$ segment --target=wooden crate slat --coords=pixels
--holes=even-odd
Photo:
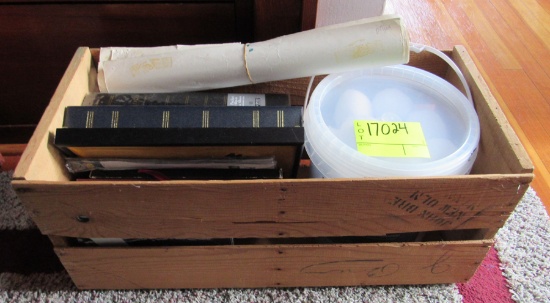
[[[182,288],[237,288],[308,286],[382,285],[395,284],[427,284],[464,282],[471,277],[491,245],[491,241],[466,241],[460,242],[385,244],[286,245],[272,246],[264,245],[200,247],[132,248],[61,248],[55,249],[79,289],[99,288],[106,289]]]
[[[162,238],[170,237],[183,238],[272,237],[375,235],[402,232],[410,232],[452,229],[500,228],[527,188],[532,176],[524,175],[400,179],[370,179],[367,183],[359,179],[321,180],[292,180],[257,182],[228,181],[194,182],[115,182],[75,182],[59,185],[17,187],[17,191],[39,228],[46,234],[75,237]],[[81,215],[89,217],[89,222],[83,223],[75,219]]]

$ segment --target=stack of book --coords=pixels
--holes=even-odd
[[[121,94],[92,93],[85,98],[81,106],[70,106],[65,109],[63,127],[56,130],[55,145],[63,151],[66,156],[68,170],[78,178],[163,180],[200,179],[231,179],[290,178],[296,176],[303,147],[304,135],[302,123],[302,106],[291,106],[289,95],[282,94],[234,94],[194,92],[189,93]]]

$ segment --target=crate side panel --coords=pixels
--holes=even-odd
[[[22,155],[21,159],[14,173],[14,180],[21,180],[63,181],[68,179],[67,173],[64,167],[64,161],[58,150],[53,146],[53,138],[56,128],[62,125],[64,107],[70,105],[76,105],[80,104],[85,94],[89,92],[91,87],[95,86],[95,77],[96,73],[89,49],[85,47],[82,47],[77,50],[70,63],[39,123],[27,147]]]
[[[82,289],[129,289],[172,288],[226,288],[339,286],[356,285],[423,284],[466,282],[471,277],[489,249],[491,241],[467,241],[463,242],[399,244],[368,244],[346,245],[340,244],[311,246],[305,245],[265,245],[197,247],[123,248],[57,248],[56,252],[77,286]]]
[[[23,203],[44,234],[73,237],[158,238],[294,237],[373,235],[423,231],[484,228],[497,229],[501,227],[528,187],[530,175],[516,175],[460,176],[448,178],[306,180],[205,182],[143,182],[139,183],[119,182],[67,182],[63,184],[30,184],[15,187]],[[76,219],[85,215],[89,220],[83,223]]]
[[[533,173],[533,165],[526,151],[508,121],[506,117],[475,64],[463,46],[456,46],[453,52],[453,59],[462,71],[470,87],[480,121],[481,127],[481,141],[480,141],[478,158],[474,166],[472,173]]]

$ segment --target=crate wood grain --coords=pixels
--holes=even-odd
[[[24,197],[25,203],[43,233],[70,237],[101,238],[259,238],[382,235],[390,233],[398,233],[443,230],[494,228],[501,227],[530,183],[530,175],[521,174],[517,176],[485,176],[473,179],[466,177],[409,179],[371,179],[358,187],[359,180],[296,180],[237,182],[214,181],[208,182],[152,182],[144,183],[122,182],[75,182],[45,187],[18,187],[17,192]],[[84,222],[77,220],[80,215],[89,218]]]
[[[458,46],[447,52],[462,70],[470,86],[481,125],[481,138],[478,155],[470,175],[460,176],[396,178],[240,180],[228,181],[90,181],[74,182],[66,172],[62,155],[52,144],[55,129],[62,125],[63,109],[70,105],[78,105],[86,94],[98,90],[96,82],[98,49],[78,48],[15,171],[13,184],[24,205],[42,232],[50,237],[62,262],[79,288],[105,288],[114,289],[137,288],[252,287],[455,283],[465,281],[472,275],[491,245],[493,236],[505,222],[527,189],[533,177],[533,167],[526,153],[473,62],[463,47]],[[257,238],[290,239],[308,237],[356,237],[431,231],[463,235],[451,241],[384,243],[283,244],[158,247],[73,247],[69,237],[96,238]],[[221,91],[290,93],[294,105],[303,104],[309,77],[226,89]],[[411,54],[410,64],[445,78],[461,90],[459,79],[443,60],[429,53]]]
[[[149,248],[98,248],[94,249],[76,248],[61,248],[55,249],[77,286],[82,289],[98,288],[103,289],[117,288],[122,289],[179,288],[208,288],[212,287],[229,288],[355,285],[424,284],[465,282],[471,277],[486,254],[492,241],[475,241],[422,243],[374,244],[292,245],[245,245],[206,247],[181,247]]]

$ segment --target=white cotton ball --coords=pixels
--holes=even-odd
[[[406,121],[415,122],[420,122],[422,126],[422,130],[426,139],[431,138],[448,138],[449,136],[448,128],[446,123],[435,110],[429,109],[422,109],[413,111],[407,116]]]
[[[354,120],[356,120],[352,117],[346,117],[342,122],[338,128],[331,128],[331,130],[336,137],[342,142],[350,147],[354,149],[356,149],[356,141],[354,125]]]
[[[353,89],[346,89],[340,96],[336,104],[335,103],[334,113],[333,117],[334,121],[333,125],[338,127],[350,119],[365,120],[372,118],[372,106],[370,101],[368,97],[363,93],[357,90]]]
[[[375,95],[373,99],[373,112],[374,116],[382,120],[387,121],[400,121],[409,114],[413,107],[413,102],[411,98],[400,90],[395,88],[390,88],[382,90]],[[386,120],[386,118],[391,119],[393,120]]]

